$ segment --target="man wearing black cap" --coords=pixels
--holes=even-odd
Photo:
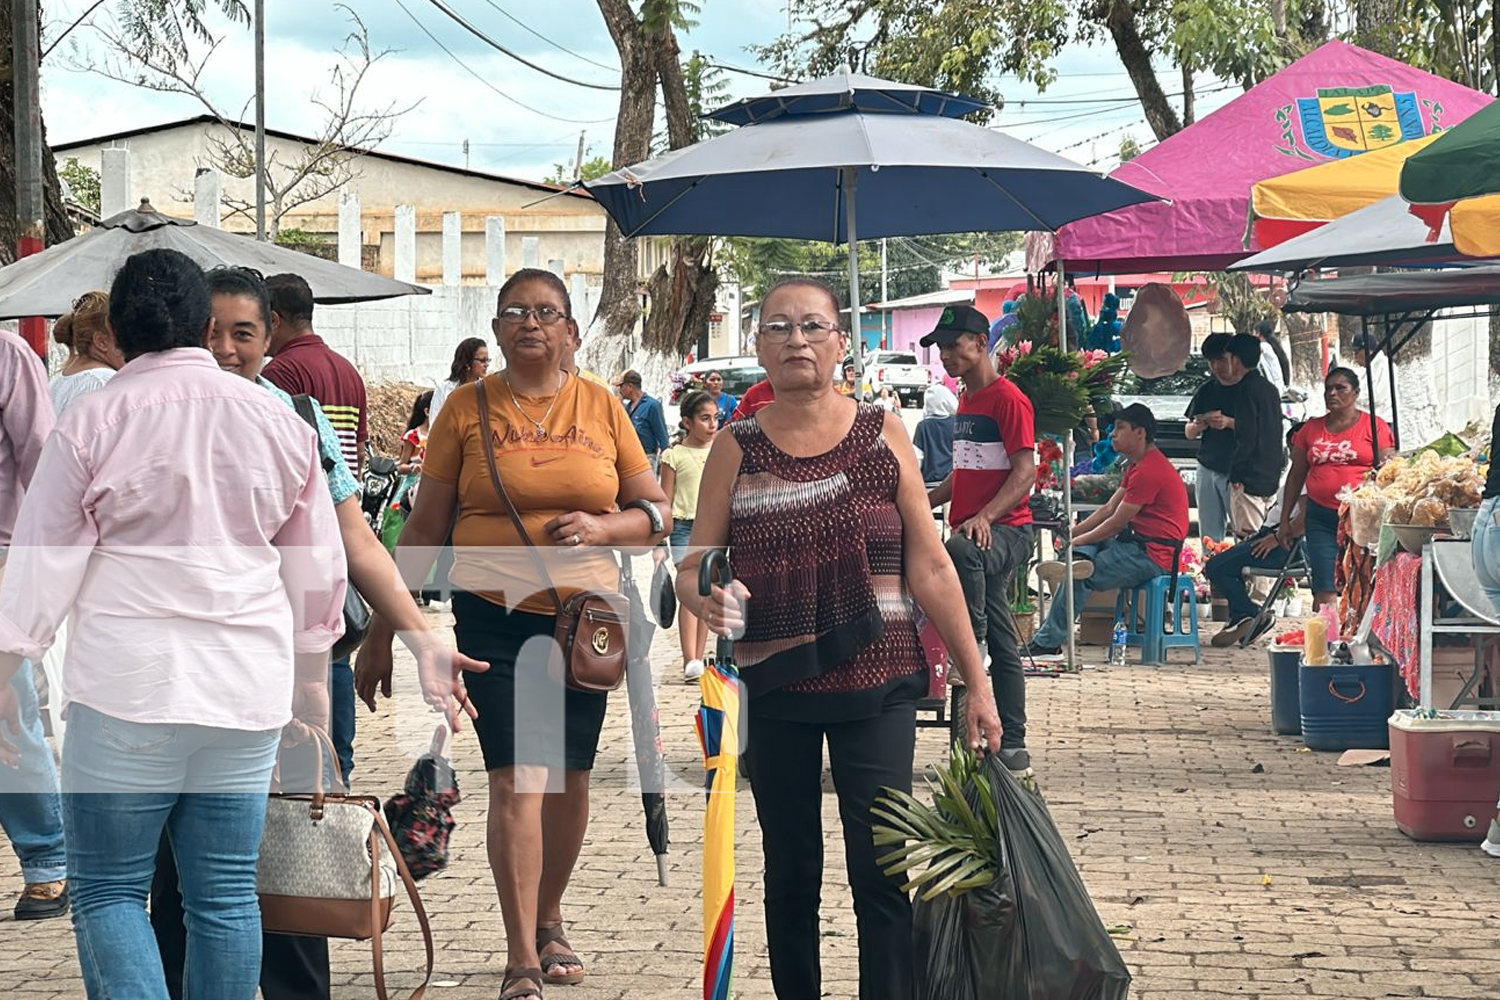
[[[1026,565],[1031,549],[1031,516],[1028,500],[1035,482],[1033,407],[1028,398],[1010,381],[999,377],[988,350],[989,320],[967,304],[945,308],[935,329],[920,340],[922,347],[938,346],[945,371],[965,384],[954,423],[952,472],[928,497],[934,507],[951,501],[949,520],[952,531],[946,546],[960,578],[981,655],[990,654],[992,685],[1003,728],[1000,758],[1009,770],[1025,776],[1031,769],[1025,742],[1025,679],[1008,595],[1015,568]]]
[[[1074,555],[1089,562],[1075,565],[1073,610],[1080,614],[1091,591],[1131,588],[1172,570],[1173,557],[1188,531],[1188,499],[1182,477],[1155,445],[1156,421],[1149,408],[1137,402],[1116,414],[1111,440],[1115,450],[1129,461],[1120,486],[1108,502],[1074,528]],[[1068,621],[1064,599],[1058,594],[1053,600],[1046,620],[1028,648],[1034,655],[1057,654],[1073,624]],[[1037,574],[1055,586],[1065,575],[1062,563],[1043,563]]]

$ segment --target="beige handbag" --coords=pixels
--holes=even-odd
[[[379,1000],[388,1000],[384,977],[382,934],[391,926],[398,885],[404,885],[425,942],[426,970],[423,981],[410,995],[410,1000],[422,1000],[433,973],[434,947],[428,918],[413,880],[374,797],[319,792],[311,794],[272,794],[269,798],[257,874],[263,932],[372,941],[375,989]],[[332,747],[325,733],[314,731],[332,759]]]

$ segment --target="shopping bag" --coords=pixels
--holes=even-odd
[[[1036,1000],[1128,1000],[1130,973],[1100,919],[1041,796],[1024,788],[991,753],[982,765],[999,818],[999,855],[996,859],[996,878],[989,884],[955,896],[944,894],[915,902],[914,939],[919,995],[924,1000],[978,1000],[1002,996]],[[978,794],[978,785],[969,784],[971,800]]]

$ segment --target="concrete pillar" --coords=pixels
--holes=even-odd
[[[394,276],[397,281],[415,282],[416,258],[416,220],[415,207],[411,205],[396,205],[394,212],[394,247],[395,251],[394,268]]]
[[[572,276],[569,283],[569,292],[573,313],[581,328],[586,329],[591,318],[591,314],[587,310],[587,290],[585,276],[581,273],[575,272]]]
[[[540,252],[540,237],[522,237],[522,267],[527,268],[539,268],[541,263]]]
[[[121,148],[106,148],[101,151],[100,208],[101,219],[106,219],[120,212],[136,208],[137,204],[133,197],[131,183],[131,159],[129,150]]]
[[[346,189],[340,192],[338,204],[338,262],[342,265],[358,269],[362,268],[362,249],[363,239],[360,202],[357,192]]]
[[[564,278],[564,261],[560,259],[549,259],[547,263],[547,269],[555,274],[560,278]]]
[[[442,251],[443,285],[448,286],[456,286],[462,284],[462,218],[459,212],[446,212],[442,218]]]
[[[194,186],[194,220],[201,225],[219,228],[222,220],[221,201],[222,177],[218,170],[210,167],[199,167],[195,175]]]
[[[496,286],[503,284],[505,276],[506,232],[503,216],[488,216],[485,222],[485,280],[487,285]]]

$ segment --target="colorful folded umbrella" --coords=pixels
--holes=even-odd
[[[703,865],[704,954],[703,1000],[729,1000],[732,981],[734,928],[734,836],[736,775],[739,740],[740,683],[731,640],[720,636],[717,645],[717,657],[700,678],[701,703],[695,725],[703,749],[706,774],[707,808],[705,818]],[[700,593],[707,595],[716,570],[723,586],[732,579],[727,559],[719,549],[706,554],[700,567]]]

